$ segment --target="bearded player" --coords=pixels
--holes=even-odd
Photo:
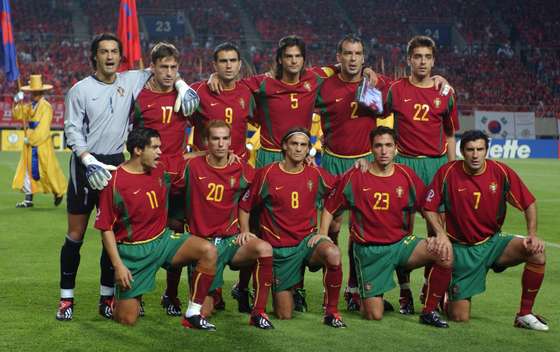
[[[167,166],[165,161],[160,162],[161,144],[159,132],[148,128],[137,128],[128,135],[127,146],[131,158],[114,171],[110,182],[100,194],[100,203],[95,225],[102,233],[104,246],[115,269],[116,298],[113,310],[114,320],[122,324],[134,325],[140,313],[140,300],[142,295],[152,290],[155,286],[155,276],[159,267],[170,268],[196,263],[191,300],[183,322],[183,326],[206,330],[215,330],[215,326],[207,321],[201,313],[201,306],[214,277],[216,261],[216,251],[209,242],[186,233],[176,233],[166,227],[167,217],[167,201],[170,183],[183,177],[179,174],[172,175],[166,172]]]
[[[274,261],[274,310],[279,319],[291,319],[294,305],[292,288],[302,280],[302,268],[307,266],[313,271],[323,268],[326,309],[324,319],[326,325],[337,328],[346,327],[339,314],[337,306],[342,278],[342,270],[339,250],[329,237],[316,234],[317,218],[317,209],[323,199],[334,187],[335,178],[322,169],[304,163],[310,148],[310,135],[308,130],[296,127],[288,131],[281,141],[284,159],[258,170],[254,182],[244,196],[239,206],[239,220],[242,233],[248,232],[251,209],[262,205],[259,221],[261,237],[272,245]]]
[[[522,290],[520,308],[514,320],[514,326],[541,331],[550,330],[546,322],[532,312],[533,305],[543,281],[546,261],[543,242],[537,235],[537,217],[536,200],[517,174],[506,165],[486,158],[490,139],[481,131],[471,129],[462,135],[460,149],[465,160],[449,162],[438,170],[428,190],[423,208],[426,216],[438,236],[450,236],[455,259],[449,296],[448,315],[454,321],[469,321],[472,297],[485,291],[486,275],[490,268],[499,273],[510,267],[525,262],[521,282]],[[527,229],[527,237],[513,236],[502,232],[501,228],[505,220],[507,206],[506,202],[523,212],[525,216]],[[445,213],[445,224],[438,214],[442,209]]]
[[[451,244],[446,236],[442,235],[425,240],[417,238],[413,233],[413,219],[421,204],[424,191],[424,184],[410,168],[393,162],[396,151],[396,132],[386,126],[381,126],[371,132],[369,137],[374,160],[365,174],[353,168],[342,177],[335,193],[330,196],[326,202],[322,216],[320,234],[326,234],[335,213],[342,208],[350,209],[350,234],[353,244],[353,253],[362,305],[362,314],[366,320],[381,320],[384,312],[383,294],[396,286],[393,280],[393,271],[400,267],[410,270],[434,262],[430,274],[428,299],[420,317],[420,322],[437,327],[448,327],[447,323],[441,319],[436,311],[440,298],[444,295],[450,281],[452,260]],[[434,249],[428,250],[430,244]]]

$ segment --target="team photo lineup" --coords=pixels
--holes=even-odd
[[[537,199],[518,172],[506,163],[488,157],[492,139],[481,129],[464,130],[457,139],[460,127],[456,86],[443,74],[435,74],[439,45],[428,35],[411,36],[403,46],[407,69],[399,77],[387,75],[368,64],[368,45],[359,34],[341,32],[329,65],[313,65],[306,61],[310,44],[296,33],[276,38],[269,72],[256,74],[247,71],[235,38],[216,44],[209,59],[213,70],[205,79],[190,83],[181,73],[183,49],[166,40],[153,43],[141,68],[130,67],[131,48],[117,33],[98,32],[87,46],[92,75],[81,77],[64,95],[64,141],[70,152],[68,173],[59,163],[49,134],[53,109],[45,96],[53,87],[36,71],[13,97],[12,116],[24,125],[24,142],[11,187],[25,194],[16,208],[34,208],[34,193],[52,193],[54,206],[66,203],[66,228],[59,253],[51,253],[59,262],[59,296],[50,308],[59,325],[76,323],[81,291],[75,290],[84,242],[103,240],[99,257],[99,298],[97,315],[125,326],[141,325],[147,310],[155,312],[145,297],[158,295],[158,314],[180,318],[180,328],[220,332],[224,309],[243,316],[250,327],[279,332],[278,321],[300,319],[308,310],[321,311],[321,321],[309,323],[310,335],[319,324],[330,328],[351,330],[355,327],[344,319],[346,314],[381,322],[387,313],[416,317],[414,322],[434,328],[462,329],[470,321],[474,297],[485,292],[488,272],[501,273],[514,266],[521,267],[519,307],[504,324],[535,331],[549,331],[549,323],[533,309],[538,297],[548,296],[542,288],[546,264],[545,243],[537,229]],[[508,205],[523,214],[525,232],[509,233],[502,231]],[[309,275],[321,275],[322,291],[305,283]],[[414,269],[424,278],[419,288],[410,284]],[[321,297],[321,307],[310,307],[309,296]],[[165,277],[164,290],[158,293],[158,271]],[[233,287],[223,277],[230,270],[236,278]],[[386,295],[397,288],[399,301],[391,301]],[[237,307],[226,306],[224,296],[232,296]]]

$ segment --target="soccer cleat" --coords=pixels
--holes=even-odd
[[[448,328],[449,326],[447,322],[441,319],[441,318],[437,312],[438,311],[430,311],[432,312],[422,313],[419,318],[420,323],[423,324],[430,325],[439,328]]]
[[[347,305],[347,311],[351,312],[354,311],[359,311],[360,309],[361,300],[359,295],[358,293],[354,293],[346,292],[345,294],[345,298]]]
[[[306,290],[303,288],[296,288],[293,293],[294,309],[295,311],[302,312],[307,312],[308,308],[306,300]]]
[[[103,317],[107,319],[112,319],[113,317],[114,296],[100,296],[100,298],[98,308],[99,314]]]
[[[405,315],[410,315],[414,314],[414,304],[412,295],[409,289],[406,294],[399,297],[399,305],[400,303],[399,313]]]
[[[55,206],[59,206],[61,203],[63,199],[63,195],[54,195],[54,204]]]
[[[139,317],[143,317],[145,316],[144,301],[142,300],[140,300]]]
[[[549,327],[546,322],[541,316],[532,314],[529,314],[521,316],[517,315],[514,321],[514,326],[519,328],[523,328],[540,331],[548,331]]]
[[[166,310],[166,314],[170,316],[181,316],[182,314],[181,308],[181,304],[180,300],[176,297],[172,298],[164,294],[164,295],[161,296],[161,303],[162,307]]]
[[[261,313],[257,314],[251,315],[250,319],[249,324],[256,327],[260,329],[274,329],[274,327],[268,316],[264,313]]]
[[[196,329],[210,331],[216,331],[216,327],[205,318],[204,316],[200,315],[193,315],[195,316],[187,317],[183,316],[183,318],[181,322],[182,326],[188,329]]]
[[[216,310],[225,310],[225,301],[223,300],[222,291],[222,287],[218,288],[211,293],[212,298],[213,296],[214,308]]]
[[[338,314],[334,314],[326,315],[324,318],[323,323],[328,326],[335,328],[346,328],[347,326],[343,321],[340,315],[337,313]]]
[[[250,313],[252,308],[251,309],[250,298],[251,295],[248,289],[243,290],[239,289],[237,282],[232,288],[231,291],[231,297],[238,301],[238,311],[241,313]]]
[[[72,320],[73,314],[73,308],[74,304],[72,298],[60,298],[58,309],[56,315],[56,319],[60,321],[65,321]]]
[[[16,208],[29,208],[33,207],[33,202],[25,201],[20,202],[16,203]]]
[[[392,304],[388,301],[384,299],[383,301],[384,305],[384,311],[387,312],[393,312],[395,310]]]

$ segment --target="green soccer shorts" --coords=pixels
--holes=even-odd
[[[321,167],[333,175],[340,175],[344,173],[351,168],[353,168],[356,161],[360,159],[365,159],[369,161],[373,161],[373,155],[370,153],[364,156],[353,158],[344,158],[338,157],[327,152],[324,152],[322,156],[321,163]]]
[[[420,178],[424,183],[425,185],[429,185],[432,181],[435,174],[440,167],[448,162],[447,154],[440,157],[410,157],[397,154],[395,158],[395,163],[403,164],[413,169]]]
[[[176,253],[183,244],[190,236],[188,233],[175,233],[171,230],[166,228],[160,236],[150,241],[134,244],[123,243],[117,245],[119,254],[124,264],[131,272],[133,279],[130,289],[125,291],[121,290],[119,285],[115,285],[115,295],[117,299],[127,299],[137,297],[153,290],[155,286],[155,279],[156,273],[160,267],[167,269],[171,268],[172,260]]]
[[[360,296],[365,299],[378,296],[392,289],[396,286],[395,282],[393,278],[393,273],[397,267],[402,267],[406,265],[415,248],[422,239],[418,238],[414,235],[409,235],[395,243],[387,245],[364,245],[357,243],[353,243],[353,253],[355,261],[356,271]]]
[[[274,162],[280,161],[283,160],[283,156],[281,152],[279,151],[272,151],[264,149],[261,147],[257,152],[256,165],[256,169],[261,168],[266,166]]]
[[[452,243],[454,258],[452,279],[449,291],[449,298],[453,301],[467,299],[473,296],[484,292],[486,287],[486,277],[488,271],[500,257],[507,246],[514,236],[509,234],[497,233],[481,244],[473,245],[468,245],[457,243]]]

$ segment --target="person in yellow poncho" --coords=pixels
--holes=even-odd
[[[14,99],[13,116],[15,120],[22,120],[24,127],[24,144],[21,157],[12,184],[12,188],[22,191],[25,195],[24,201],[17,203],[16,208],[28,208],[33,206],[33,193],[52,193],[54,197],[54,205],[57,206],[62,202],[63,196],[66,192],[67,184],[66,178],[62,172],[55,154],[50,131],[53,112],[51,105],[44,97],[44,92],[52,88],[52,85],[43,85],[41,75],[30,75],[30,85],[22,87]],[[23,92],[31,92],[31,104],[23,103]]]

